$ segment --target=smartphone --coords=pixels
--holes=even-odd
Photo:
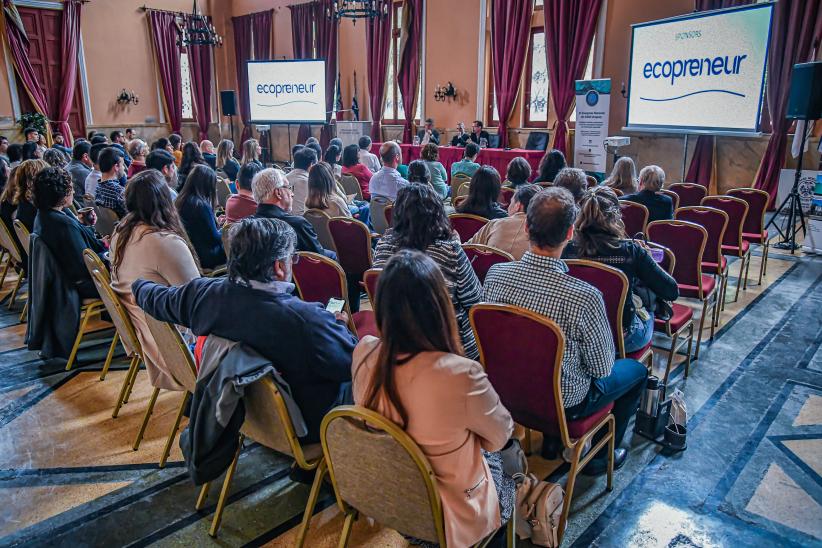
[[[346,301],[338,299],[331,298],[326,306],[326,310],[334,314],[342,312]]]

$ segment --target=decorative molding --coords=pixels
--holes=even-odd
[[[486,56],[487,8],[487,0],[480,0],[480,20],[478,46],[477,65],[478,69],[477,74],[476,115],[476,120],[485,120],[484,114],[486,99],[486,84],[488,80],[488,71],[486,65]]]
[[[51,0],[13,0],[13,2],[16,6],[56,10],[63,10],[63,3],[58,1]]]
[[[602,70],[604,57],[605,45],[606,24],[607,16],[608,0],[603,0],[598,19],[597,26],[595,33],[592,75],[592,79],[598,79],[602,77]]]

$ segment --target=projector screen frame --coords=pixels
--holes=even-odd
[[[763,135],[760,127],[765,89],[765,77],[767,69],[767,62],[770,50],[775,2],[764,2],[753,4],[692,13],[663,19],[631,24],[631,46],[629,59],[628,80],[628,91],[626,109],[626,123],[621,130],[627,132],[650,133],[708,135],[743,137],[757,137]],[[642,27],[714,16],[721,13],[734,12],[768,8],[770,12],[770,21],[764,55],[765,62],[763,63],[758,104],[754,129],[740,128],[730,128],[719,126],[682,126],[630,124],[630,99],[632,88],[633,61],[635,30]]]
[[[316,120],[263,120],[251,119],[248,123],[259,125],[323,125],[329,123],[328,114],[326,111],[325,117],[322,121]],[[327,65],[327,59],[323,57],[315,59],[279,59],[257,60],[250,60],[246,61],[246,76],[248,73],[248,66],[252,64],[290,63],[303,62],[322,62],[324,69]],[[251,111],[250,87],[250,83],[247,76],[247,86],[245,91],[249,106],[249,111]],[[323,106],[324,110],[328,107]]]

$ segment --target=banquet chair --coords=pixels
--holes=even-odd
[[[563,332],[553,320],[526,309],[510,305],[479,303],[470,308],[469,317],[479,350],[481,362],[502,403],[510,412],[515,422],[524,427],[559,437],[563,445],[573,453],[567,478],[563,508],[558,527],[558,542],[562,541],[573,496],[577,475],[604,446],[608,445],[607,491],[611,491],[613,484],[613,461],[615,421],[612,414],[613,402],[590,415],[573,421],[566,420],[561,384],[562,360],[565,344]],[[583,456],[583,448],[604,427],[606,434]],[[526,446],[530,445],[530,431],[526,431]]]
[[[514,257],[510,254],[506,252],[490,246],[479,244],[464,244],[462,247],[467,257],[481,284],[484,283],[485,278],[490,268],[496,264],[514,261]]]
[[[382,268],[371,268],[364,273],[363,278],[363,283],[373,310],[375,309],[377,286],[379,276],[382,271]]]
[[[549,133],[547,132],[531,131],[528,136],[525,147],[526,150],[534,150],[545,151],[547,148],[549,137]]]
[[[370,203],[370,220],[375,232],[381,235],[387,230],[389,226],[384,211],[387,206],[393,203],[389,198],[382,196],[378,196],[372,195]]]
[[[371,233],[367,226],[358,220],[342,217],[335,217],[329,220],[329,229],[337,251],[337,259],[348,280],[363,280],[363,274],[373,265],[373,253],[371,243]],[[366,334],[371,333],[375,330],[366,310],[351,317],[355,324],[356,332]]]
[[[328,228],[328,223],[331,217],[324,210],[310,208],[305,211],[303,216],[312,226],[317,234],[318,240],[324,249],[335,250],[334,243]]]
[[[113,233],[116,226],[120,219],[112,209],[102,206],[96,205],[94,207],[97,217],[97,221],[95,225],[95,230],[102,236],[111,236]]]
[[[458,213],[447,215],[452,227],[459,235],[461,242],[466,242],[488,222],[488,219],[477,215]]]
[[[750,188],[736,188],[728,191],[727,195],[744,200],[748,204],[749,208],[743,227],[743,239],[751,244],[759,244],[762,248],[762,256],[758,284],[762,284],[762,278],[766,273],[769,254],[768,237],[768,232],[765,228],[765,215],[770,198],[769,194],[763,190]]]
[[[10,267],[17,275],[17,279],[9,295],[9,301],[8,305],[9,311],[13,307],[18,291],[26,277],[26,269],[24,263],[22,250],[12,236],[13,227],[8,227],[4,221],[0,220],[0,246],[9,254],[0,280],[0,288],[5,280]]]
[[[296,466],[305,471],[317,470],[317,476],[324,476],[325,466],[322,455],[322,448],[319,443],[302,445],[297,436],[290,413],[279,388],[270,377],[266,376],[246,387],[243,397],[245,412],[245,419],[241,429],[238,447],[233,460],[226,471],[209,534],[212,538],[217,536],[245,437],[249,438],[263,446],[293,458]],[[304,544],[305,538],[320,491],[321,482],[316,482],[309,495],[302,521],[294,545],[301,548]],[[211,482],[202,485],[195,507],[198,510],[202,510],[208,498]]]
[[[340,406],[329,412],[323,420],[321,427],[321,439],[325,466],[330,477],[338,507],[345,517],[338,545],[343,548],[349,545],[353,523],[361,513],[383,526],[431,543],[446,547],[445,524],[441,500],[434,471],[427,457],[411,437],[396,424],[375,411],[359,406]],[[515,519],[510,519],[507,531],[508,546],[513,546]],[[318,490],[325,473],[324,469],[317,472],[312,490]],[[496,531],[477,545],[482,547],[495,535]]]
[[[393,227],[393,203],[389,203],[391,204],[386,205],[383,211],[384,217],[388,228]]]
[[[363,201],[362,189],[356,177],[347,173],[343,173],[340,178],[340,183],[346,195],[355,195],[355,199]]]
[[[676,220],[661,220],[649,223],[647,231],[650,240],[671,250],[676,260],[671,274],[677,283],[681,297],[696,299],[702,302],[702,312],[699,325],[694,360],[698,359],[705,321],[709,311],[711,311],[710,332],[710,340],[713,340],[715,332],[715,319],[714,315],[718,314],[718,286],[715,278],[702,272],[702,264],[704,252],[708,239],[706,228],[691,222]]]
[[[707,196],[701,201],[703,206],[712,207],[722,210],[728,215],[728,224],[722,242],[721,250],[723,255],[738,257],[740,261],[740,270],[735,293],[734,302],[738,300],[740,285],[743,290],[747,290],[747,280],[751,257],[750,243],[742,238],[743,230],[748,211],[748,204],[744,200],[728,196]]]
[[[673,209],[675,213],[680,206],[680,197],[677,193],[667,189],[660,189],[657,193],[670,197],[673,203]]]
[[[457,197],[468,194],[468,188],[470,185],[471,177],[464,173],[457,173],[451,177],[450,184],[450,192],[452,203],[453,204]],[[464,191],[461,190],[462,185],[467,185]]]
[[[699,184],[683,182],[684,183],[675,183],[670,185],[667,190],[676,193],[679,197],[678,207],[683,207],[696,206],[701,205],[701,201],[707,194],[707,188]]]
[[[511,202],[516,191],[514,188],[503,186],[500,191],[497,200],[501,207],[507,209]]]
[[[650,371],[653,364],[653,353],[650,342],[642,348],[633,352],[627,353],[625,349],[623,330],[623,312],[627,298],[629,298],[630,285],[627,276],[619,269],[596,261],[580,259],[565,260],[569,275],[586,282],[598,289],[602,294],[612,336],[618,357],[635,359],[646,365]]]
[[[26,256],[30,256],[30,233],[24,224],[19,219],[13,219],[13,226],[22,250]],[[20,316],[20,322],[24,322],[26,318],[28,307],[28,299],[26,295],[26,298],[23,309]],[[13,301],[13,299],[11,299],[10,306]]]
[[[620,200],[619,202],[626,233],[629,238],[633,237],[638,233],[644,233],[649,219],[649,211],[644,205],[624,200]]]
[[[702,267],[703,271],[718,277],[720,283],[719,292],[720,311],[724,309],[724,304],[727,287],[729,270],[727,260],[723,254],[721,248],[725,232],[728,225],[728,215],[722,210],[710,207],[700,206],[690,206],[681,208],[675,212],[675,219],[692,222],[701,226],[707,230],[708,238],[702,260]],[[718,325],[719,313],[716,313],[715,320]]]
[[[230,242],[231,228],[235,223],[230,222],[226,222],[221,229],[221,238],[222,244],[227,260],[229,259],[230,255]]]
[[[228,179],[219,178],[217,179],[216,188],[217,202],[221,208],[225,209],[227,200],[232,194],[229,186]]]

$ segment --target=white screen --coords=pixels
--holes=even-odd
[[[687,17],[633,25],[633,32],[627,125],[629,129],[669,131],[680,129],[750,132],[757,132],[770,31],[772,4],[706,13]]]
[[[296,60],[292,61],[248,62],[248,90],[251,121],[255,123],[326,123],[325,60]]]

